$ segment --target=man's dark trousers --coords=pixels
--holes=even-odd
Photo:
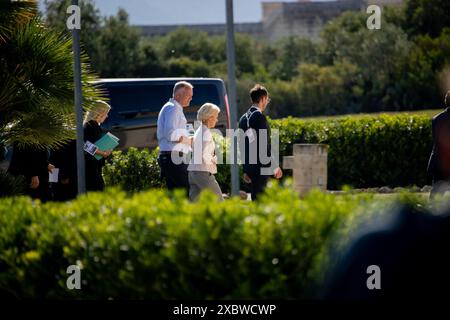
[[[164,151],[159,154],[158,161],[161,171],[161,177],[166,180],[167,187],[169,190],[180,189],[178,188],[184,189],[187,193],[189,189],[188,174],[187,170],[188,164],[186,160],[186,155],[182,153],[178,152],[164,152]],[[183,162],[179,164],[174,163],[172,160],[172,153],[175,160],[178,156],[183,158]]]
[[[263,193],[266,187],[269,177],[268,175],[261,175],[261,169],[262,168],[258,167],[257,168],[253,168],[250,170],[248,170],[247,174],[251,180],[250,187],[252,201],[255,201],[260,194]]]

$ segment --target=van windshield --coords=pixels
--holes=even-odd
[[[173,84],[123,84],[119,85],[115,84],[103,84],[106,90],[110,99],[110,103],[112,108],[109,117],[113,119],[124,118],[133,118],[137,116],[143,116],[148,117],[153,116],[157,116],[163,105],[171,98],[172,94]],[[184,112],[196,112],[201,105],[207,102],[211,102],[221,107],[219,94],[217,86],[213,84],[194,84],[194,94],[189,108]]]

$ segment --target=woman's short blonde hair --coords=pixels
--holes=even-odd
[[[85,118],[84,123],[86,123],[92,120],[96,120],[99,116],[110,111],[111,107],[109,104],[101,100],[96,100],[92,109],[88,111]]]
[[[207,120],[215,114],[220,112],[220,108],[216,105],[211,103],[204,103],[200,108],[197,113],[197,118],[198,120],[203,122]]]

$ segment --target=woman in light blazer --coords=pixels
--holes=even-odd
[[[219,107],[211,103],[205,103],[198,111],[197,118],[202,124],[195,132],[192,145],[193,149],[193,155],[188,168],[189,190],[189,200],[194,201],[198,196],[202,190],[209,189],[217,195],[220,201],[223,201],[222,191],[214,176],[217,172],[217,158],[215,154],[215,144],[210,130],[208,129],[215,127],[218,120],[218,115],[220,111]]]

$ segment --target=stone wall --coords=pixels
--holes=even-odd
[[[327,179],[328,171],[327,167],[328,159],[328,145],[322,144],[293,144],[293,156],[283,156],[283,168],[293,170],[293,184],[295,189],[301,194],[305,194],[314,188],[319,188],[323,190],[327,190]]]

